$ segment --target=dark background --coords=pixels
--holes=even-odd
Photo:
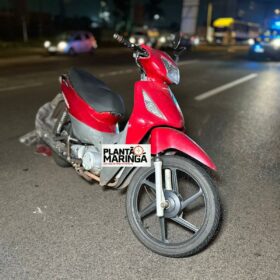
[[[22,18],[26,19],[28,30],[28,34],[30,38],[40,38],[56,34],[61,31],[77,29],[86,29],[94,31],[94,34],[102,38],[102,33],[106,33],[106,29],[122,32],[130,32],[133,26],[139,26],[146,25],[159,28],[161,30],[179,31],[180,27],[182,6],[182,0],[141,0],[137,1],[133,0],[105,0],[101,1],[87,0],[0,0],[0,40],[20,40],[22,36]],[[207,9],[207,5],[212,2],[213,8],[213,19],[220,17],[233,17],[238,19],[257,23],[265,27],[270,19],[274,16],[274,10],[279,8],[279,1],[275,0],[247,0],[243,1],[239,0],[230,0],[226,1],[220,0],[200,0],[197,27],[198,31],[206,27]],[[155,14],[161,15],[158,20],[153,19]]]

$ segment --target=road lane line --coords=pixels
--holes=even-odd
[[[21,89],[29,88],[33,87],[42,86],[44,83],[37,82],[39,83],[24,84],[13,86],[8,87],[0,88],[0,92],[11,91]],[[114,76],[126,74],[136,71],[136,69],[134,68],[132,69],[127,69],[115,71],[108,72],[106,73],[102,73],[98,75],[100,78]],[[178,66],[186,65],[191,64],[198,62],[198,60],[184,60],[186,61],[182,61],[178,62]]]
[[[106,73],[102,73],[98,75],[100,78],[105,77],[114,76],[130,73],[134,72],[137,69],[135,68],[131,69],[127,69],[115,71],[108,72]],[[188,60],[186,61],[182,61],[177,63],[178,67],[179,66],[195,63],[199,61],[197,60]]]
[[[226,90],[236,86],[240,84],[248,81],[257,77],[258,75],[257,73],[253,73],[244,77],[231,82],[206,92],[195,97],[196,102],[197,101],[201,101],[213,96]]]
[[[27,88],[32,87],[42,86],[44,84],[42,83],[35,83],[31,84],[25,84],[14,86],[6,87],[4,88],[0,88],[0,92],[9,91],[11,91],[19,89],[23,89]]]
[[[188,60],[180,61],[176,64],[179,66],[186,65],[194,63],[197,63],[199,61],[194,59],[192,60]]]
[[[97,76],[101,77],[114,76],[123,74],[130,73],[134,71],[134,69],[126,69],[124,70],[115,71],[104,73],[102,73]]]

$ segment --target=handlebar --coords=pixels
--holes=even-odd
[[[113,38],[119,42],[119,43],[124,45],[125,46],[129,48],[133,48],[134,47],[133,45],[135,44],[132,44],[122,36],[116,33],[113,35]]]
[[[116,33],[113,36],[113,38],[119,42],[121,44],[122,44],[128,48],[135,50],[133,51],[137,51],[141,54],[140,55],[144,56],[148,56],[148,55],[145,49],[144,49],[137,45],[131,43],[126,39],[122,36]]]

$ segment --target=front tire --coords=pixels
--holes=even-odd
[[[164,169],[170,169],[172,177],[172,191],[164,190],[166,196],[173,197],[175,201],[181,200],[181,209],[184,202],[188,206],[176,212],[176,206],[172,214],[172,209],[164,209],[165,215],[162,219],[156,216],[155,197],[154,170],[153,164],[150,168],[142,168],[136,173],[129,186],[126,206],[128,220],[132,230],[136,237],[149,249],[158,254],[169,257],[186,257],[197,253],[206,247],[215,235],[217,231],[220,219],[220,205],[217,192],[208,174],[198,165],[192,161],[178,156],[162,156],[161,159],[163,163],[162,169],[164,179]],[[199,216],[193,218],[196,214],[196,210],[200,210],[199,205],[203,200],[205,204],[205,212],[201,217],[201,221],[199,222]],[[187,188],[182,184],[182,178],[179,175],[186,174],[186,178],[191,179],[191,184],[188,183]],[[145,199],[149,202],[147,206],[141,207],[146,204],[140,200],[144,191]],[[192,195],[186,193],[191,192],[191,187],[195,190]],[[193,223],[200,223],[199,227]],[[189,205],[187,201],[193,200]],[[190,208],[191,204],[195,207]],[[163,185],[165,184],[163,179]]]

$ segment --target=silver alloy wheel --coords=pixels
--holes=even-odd
[[[156,214],[154,167],[139,170],[135,175],[129,187],[127,195],[127,216],[132,229],[137,238],[147,247],[153,251],[159,254],[171,257],[179,257],[191,255],[201,250],[207,245],[214,235],[217,230],[220,217],[220,206],[218,196],[209,176],[202,168],[192,161],[176,156],[162,156],[163,169],[170,169],[172,177],[172,191],[164,190],[166,196],[168,207],[165,211],[164,217],[158,218]]]

